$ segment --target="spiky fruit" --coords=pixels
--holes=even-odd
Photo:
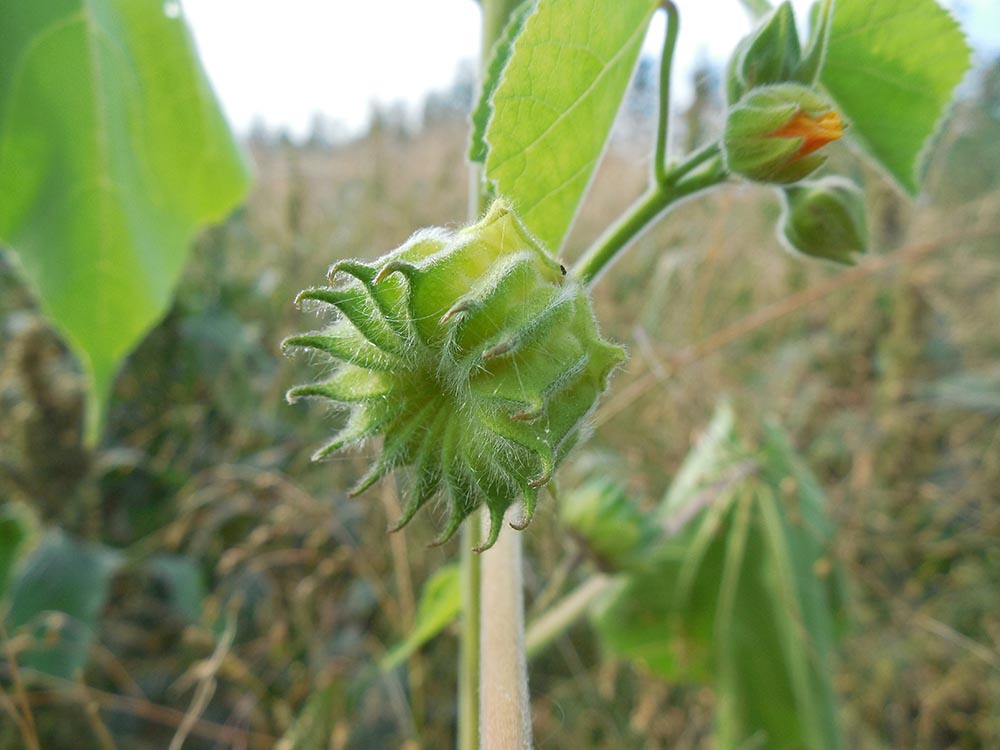
[[[298,297],[334,307],[338,314],[330,327],[322,331],[289,338],[284,346],[320,350],[338,363],[329,379],[289,390],[289,400],[312,396],[327,399],[350,412],[343,429],[313,457],[318,459],[382,434],[382,452],[351,492],[360,493],[397,468],[409,467],[405,511],[393,529],[401,529],[428,500],[441,495],[449,506],[450,518],[438,541],[450,539],[465,518],[485,502],[492,524],[484,549],[496,541],[506,509],[521,499],[525,526],[531,518],[540,488],[549,481],[558,462],[580,436],[585,420],[606,387],[611,372],[625,357],[622,349],[601,339],[585,288],[538,244],[504,201],[497,201],[479,223],[457,231],[434,227],[417,232],[403,246],[374,262],[343,261],[330,268],[330,286],[304,290]]]

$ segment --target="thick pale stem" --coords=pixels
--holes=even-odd
[[[459,670],[457,750],[479,750],[480,706],[480,638],[481,604],[480,600],[481,556],[472,551],[480,545],[481,533],[479,526],[471,518],[464,526],[462,537],[461,577],[462,617]],[[504,28],[508,18],[521,0],[481,0],[482,16],[482,34],[480,58],[480,72],[486,67],[494,44]],[[480,165],[471,164],[469,176],[469,219],[474,220],[485,210],[488,198]]]
[[[462,597],[462,613],[460,646],[458,708],[458,750],[477,750],[479,746],[478,740],[479,726],[479,687],[480,572],[480,556],[473,550],[480,545],[481,534],[479,526],[473,518],[463,526],[460,580]]]
[[[492,548],[482,553],[480,672],[480,740],[482,750],[531,750],[532,740],[525,645],[521,534],[505,528]]]

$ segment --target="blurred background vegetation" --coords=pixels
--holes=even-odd
[[[23,720],[0,719],[0,750],[21,749],[30,731],[47,750],[161,749],[183,735],[185,748],[275,748],[318,685],[327,686],[315,707],[334,718],[333,748],[446,748],[453,742],[456,640],[446,634],[394,673],[375,675],[372,665],[411,630],[421,584],[456,553],[456,544],[427,549],[440,520],[424,515],[396,536],[383,532],[400,508],[391,482],[350,501],[344,493],[366,463],[364,455],[311,465],[308,456],[335,427],[337,416],[283,401],[286,388],[311,377],[309,362],[279,355],[284,336],[321,324],[291,304],[298,289],[322,282],[327,265],[341,257],[374,257],[401,243],[418,226],[458,223],[465,215],[467,113],[473,78],[464,73],[450,90],[428,96],[420,123],[393,107],[375,109],[369,132],[350,141],[321,119],[304,142],[256,129],[247,142],[257,170],[255,191],[244,209],[201,237],[170,312],[128,360],[116,386],[104,438],[94,450],[81,442],[83,385],[76,365],[39,313],[6,254],[0,260],[0,550],[48,548],[44,569],[26,571],[9,595],[0,686]],[[622,479],[642,508],[654,508],[720,398],[727,397],[747,425],[777,420],[826,490],[837,533],[833,557],[848,573],[847,625],[835,665],[847,748],[995,749],[1000,725],[1000,81],[1000,60],[977,70],[939,139],[923,199],[911,203],[843,146],[837,164],[866,185],[878,259],[848,271],[787,255],[772,234],[779,201],[768,188],[732,186],[685,204],[641,239],[595,290],[605,334],[628,345],[631,357],[596,416],[596,433],[559,477],[564,489],[595,473]],[[538,748],[709,748],[714,695],[707,688],[666,683],[602,651],[591,629],[581,624],[531,664]],[[644,187],[654,121],[652,64],[644,60],[617,126],[614,142],[570,239],[568,254],[579,252]],[[545,500],[526,535],[529,614],[598,569],[583,546],[561,528],[554,502]],[[678,138],[691,147],[717,132],[721,114],[716,71],[698,72],[695,100],[678,122]],[[33,616],[31,596],[50,585],[67,601],[64,616]],[[11,672],[14,657],[61,659],[45,678]]]

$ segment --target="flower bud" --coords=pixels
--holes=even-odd
[[[560,495],[560,515],[562,522],[581,539],[602,565],[613,571],[642,569],[648,561],[650,548],[659,536],[658,527],[639,510],[620,485],[609,480],[599,479],[589,481],[572,491]]]
[[[758,26],[755,30],[738,44],[727,66],[727,93],[729,104],[735,103],[750,89],[764,85],[794,81],[801,61],[801,49],[791,4],[786,1],[773,10]]]
[[[830,176],[817,181],[811,181],[783,189],[785,208],[780,223],[779,238],[792,250],[811,256],[848,264],[853,264],[855,254],[863,253],[867,250],[868,240],[864,194],[860,188],[845,178]]]
[[[606,387],[611,372],[624,358],[623,350],[600,337],[586,289],[538,244],[504,201],[497,201],[480,223],[457,231],[440,228],[421,230],[398,249],[373,262],[343,261],[330,268],[330,286],[306,290],[298,298],[330,305],[338,313],[330,328],[287,339],[284,346],[317,349],[335,361],[335,371],[324,381],[291,389],[289,399],[320,396],[349,412],[344,428],[313,457],[319,459],[378,435],[384,436],[381,453],[351,493],[358,494],[397,468],[409,467],[405,510],[393,530],[401,528],[433,497],[442,495],[450,508],[450,518],[438,542],[449,540],[466,517],[485,502],[491,518],[491,530],[484,549],[496,541],[506,509],[521,498],[525,526],[533,513],[539,488],[549,481],[557,464],[581,435],[586,419]]]
[[[728,170],[753,181],[776,183],[791,183],[802,179],[817,169],[826,160],[824,155],[813,153],[842,136],[843,128],[841,119],[822,95],[799,84],[783,83],[753,89],[730,109],[725,128],[723,143]]]

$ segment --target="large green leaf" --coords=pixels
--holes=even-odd
[[[195,232],[205,223],[221,220],[242,198],[248,186],[248,171],[198,62],[195,47],[176,2],[160,0],[45,0],[0,3],[0,218],[0,241],[14,248],[43,308],[77,352],[92,383],[89,435],[95,437],[103,405],[122,358],[165,312]]]
[[[479,97],[471,115],[471,124],[469,158],[476,163],[485,161],[488,148],[485,138],[486,128],[493,110],[491,100],[512,53],[514,41],[520,33],[528,16],[535,6],[527,0],[522,0],[513,12],[491,52],[480,87]]]
[[[956,22],[933,0],[837,0],[821,81],[850,122],[851,133],[892,176],[913,195],[919,191],[925,164],[925,151],[945,112],[954,90],[969,66],[970,50]]]
[[[724,750],[758,742],[760,747],[799,747],[811,750],[833,750],[841,745],[829,667],[834,638],[833,613],[840,602],[835,576],[816,574],[830,567],[826,561],[832,530],[823,515],[823,496],[814,480],[798,462],[779,429],[769,427],[757,451],[742,449],[731,412],[724,407],[681,471],[663,506],[668,525],[675,514],[696,514],[683,530],[658,550],[653,572],[626,577],[596,611],[595,624],[608,647],[670,680],[691,680],[713,684],[718,702],[718,746]]]
[[[493,181],[499,195],[508,197],[533,233],[554,253],[560,248],[597,165],[636,62],[650,18],[660,4],[654,0],[622,0],[612,3],[581,3],[570,0],[540,0],[514,43],[513,52],[492,98],[493,113],[486,130],[488,149],[485,163],[487,178]]]
[[[451,623],[461,613],[461,594],[459,569],[457,565],[448,565],[436,571],[424,585],[417,611],[413,629],[407,638],[392,649],[383,657],[379,664],[380,670],[389,671],[403,663],[407,658]]]
[[[35,638],[35,646],[22,655],[20,661],[23,666],[57,677],[70,678],[85,664],[100,615],[108,595],[111,579],[120,562],[120,556],[106,548],[76,542],[59,531],[51,531],[26,561],[18,576],[11,585],[7,629],[12,634],[21,629]]]

